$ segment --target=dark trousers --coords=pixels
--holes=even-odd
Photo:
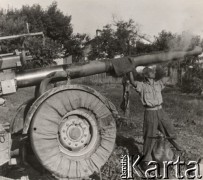
[[[155,137],[157,136],[158,130],[167,136],[170,137],[176,135],[173,133],[175,133],[173,125],[166,113],[162,110],[164,109],[154,110],[148,110],[146,109],[144,113],[143,133],[144,143],[143,147],[144,161],[149,161],[153,160],[152,157],[152,151],[156,141]]]

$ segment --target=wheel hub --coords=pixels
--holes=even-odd
[[[81,136],[81,129],[78,127],[77,126],[73,127],[70,131],[69,129],[69,136],[72,140],[77,141]]]
[[[63,146],[71,151],[78,151],[83,148],[85,147],[85,145],[89,143],[91,136],[89,125],[85,118],[82,117],[78,115],[73,115],[66,117],[61,124],[59,130],[59,135],[60,133],[59,139],[61,143]]]

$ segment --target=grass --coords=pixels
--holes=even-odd
[[[163,93],[163,98],[164,102],[163,106],[170,119],[173,123],[175,127],[176,133],[178,137],[177,141],[182,148],[187,152],[189,159],[198,159],[199,157],[203,157],[203,98],[199,97],[191,96],[186,94],[182,94],[174,89],[166,89]],[[131,115],[130,117],[131,121],[130,125],[124,126],[118,129],[118,134],[122,134],[128,137],[133,137],[138,141],[142,143],[142,125],[143,121],[144,109],[140,101],[139,95],[133,90],[131,90],[130,101],[130,109]],[[121,85],[104,85],[102,86],[92,86],[97,90],[113,102],[117,108],[120,114],[122,115],[122,111],[119,109],[121,101],[122,93],[122,89]],[[134,125],[132,127],[131,122]],[[143,149],[140,146],[139,149]]]

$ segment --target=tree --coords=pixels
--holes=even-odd
[[[66,56],[73,55],[73,61],[76,62],[80,62],[78,61],[82,60],[83,55],[83,51],[84,45],[85,45],[88,40],[89,42],[89,37],[85,34],[79,34],[79,33],[75,35],[72,35],[70,39],[68,39],[64,40],[64,46],[65,54]]]
[[[149,53],[153,51],[154,51],[154,46],[151,44],[146,44],[139,40],[136,42],[136,45],[134,49],[133,47],[133,52],[136,52],[132,54],[136,55],[135,54],[135,53],[138,54]]]
[[[5,13],[5,11],[1,10],[0,15],[0,28],[1,36],[16,35],[16,34],[25,33],[26,31],[25,21],[26,17],[24,16],[17,16],[19,15],[19,11],[9,10]],[[15,39],[5,40],[0,41],[0,45],[1,47],[0,52],[3,53],[7,53],[13,51],[13,50],[21,47],[23,42],[23,41],[22,37],[20,40]]]
[[[135,47],[136,43],[140,36],[138,36],[140,32],[139,31],[139,25],[135,23],[132,19],[129,19],[127,22],[123,21],[119,21],[115,22],[115,25],[117,29],[115,33],[116,38],[118,46],[118,49],[119,53],[123,54],[124,56],[132,54],[131,48]]]
[[[23,41],[26,48],[30,50],[35,56],[39,56],[40,53],[43,52],[43,58],[44,56],[44,52],[48,53],[47,56],[49,56],[52,54],[53,58],[61,51],[65,51],[65,55],[72,55],[76,61],[81,57],[83,45],[87,35],[83,34],[73,34],[73,30],[71,22],[71,16],[65,15],[58,8],[56,2],[53,2],[45,11],[39,4],[35,4],[32,6],[24,6],[20,9],[10,10],[5,11],[3,10],[0,11],[0,28],[1,36],[21,34],[28,33],[28,30],[30,33],[35,32],[43,32],[46,39],[46,43],[44,47],[41,39],[35,37],[25,38],[20,38],[12,40],[0,42],[1,48],[1,52],[5,53],[14,51],[16,49],[21,49]],[[29,31],[26,26],[27,22],[29,25]]]
[[[58,41],[62,43],[63,43],[64,39],[70,39],[73,32],[71,21],[71,16],[66,16],[57,8],[57,4],[58,3],[54,2],[47,8],[49,9],[45,12],[44,23],[44,28],[47,36],[54,40]]]
[[[197,64],[192,65],[194,66],[189,66],[192,68],[188,68],[185,73],[182,80],[181,89],[183,92],[190,93],[196,93],[201,94],[203,91],[203,69]]]
[[[180,34],[174,34],[170,32],[168,32],[164,30],[163,30],[157,35],[159,36],[155,36],[155,40],[153,44],[155,50],[160,51],[165,51],[174,50],[172,51],[181,50],[186,50],[193,49],[195,46],[200,45],[201,41],[200,36],[196,36],[191,34],[190,32],[184,31]]]
[[[131,55],[135,54],[135,49],[136,43],[140,38],[139,25],[134,23],[135,22],[131,19],[127,21],[116,21],[115,20],[113,24],[109,24],[105,25],[101,31],[101,35],[96,37],[91,41],[92,49],[89,55],[90,60],[91,59],[100,58],[112,58],[118,55],[124,56]]]
[[[20,10],[20,16],[25,17],[25,22],[29,23],[29,31],[32,32],[36,32],[43,31],[44,33],[45,28],[45,24],[44,20],[45,16],[45,12],[39,4],[34,4],[34,5],[30,7],[31,6],[22,6],[22,8]]]
[[[172,62],[168,63],[168,67],[172,67],[177,69],[178,77],[178,84],[181,88],[182,91],[187,92],[196,92],[201,93],[203,89],[202,73],[202,69],[198,64],[198,57],[196,56],[188,56],[183,59],[182,60],[181,58],[179,62]],[[180,34],[172,34],[171,32],[167,32],[163,30],[155,40],[154,44],[153,42],[154,49],[158,50],[171,51],[184,51],[191,50],[196,46],[202,46],[202,42],[199,36],[193,35],[189,32],[185,31]],[[185,75],[182,75],[184,71]]]
[[[26,31],[25,21],[26,17],[24,16],[18,16],[19,12],[18,11],[14,12],[13,10],[8,10],[6,14],[5,13],[1,13],[0,16],[0,26],[1,36],[13,35],[17,33],[17,34],[21,33],[25,33]]]
[[[171,33],[172,32],[168,32],[164,30],[163,30],[158,34],[157,38],[155,35],[155,40],[153,44],[154,48],[154,50],[159,51],[166,51],[171,49],[173,42],[175,42],[176,35]]]
[[[112,27],[112,25],[107,24],[109,25],[104,26],[102,30],[101,29],[101,34],[98,36],[97,36],[90,42],[92,47],[91,51],[89,55],[89,59],[95,59],[100,58],[98,59],[105,58],[112,58],[116,55],[117,51],[117,46],[116,41],[115,32]]]

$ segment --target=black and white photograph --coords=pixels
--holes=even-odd
[[[180,179],[203,179],[203,9],[203,0],[61,0],[0,0],[0,180],[105,180]]]

